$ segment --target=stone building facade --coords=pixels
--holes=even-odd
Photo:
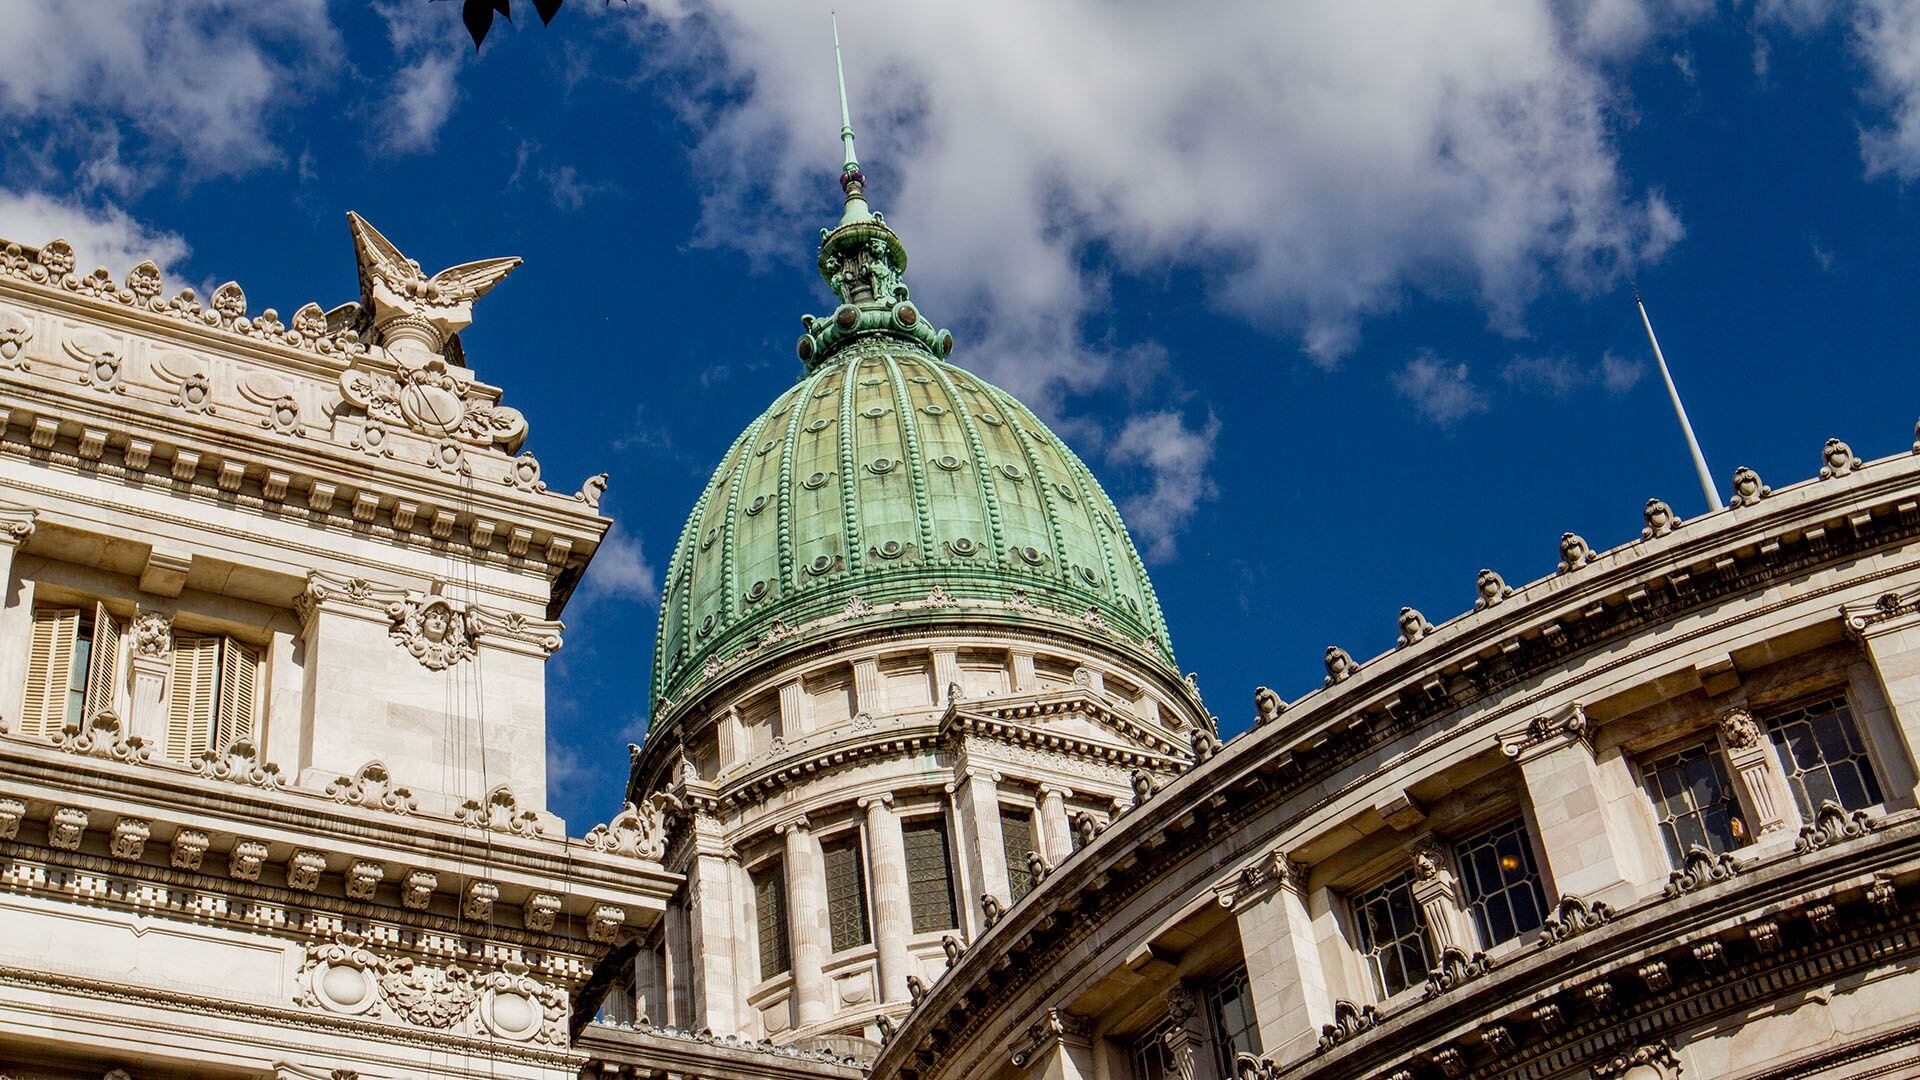
[[[1293,699],[1258,689],[1249,729],[1227,741],[1175,656],[1152,585],[1114,506],[1084,464],[1021,403],[949,361],[954,345],[911,301],[904,246],[867,199],[848,126],[842,221],[824,232],[818,268],[840,304],[804,325],[800,379],[745,429],[692,509],[664,580],[647,732],[619,811],[577,838],[546,808],[544,682],[568,596],[605,533],[599,476],[563,494],[522,447],[529,424],[469,367],[458,333],[515,260],[473,262],[429,276],[357,216],[358,301],[254,314],[238,286],[168,298],[152,265],[82,274],[64,242],[0,250],[0,1066],[11,1079],[451,1077],[1331,1080],[1893,1077],[1920,1069],[1920,451],[1866,463],[1832,439],[1801,481],[1775,489],[1740,469],[1732,508],[1688,520],[1650,499],[1630,541],[1601,552],[1571,533],[1542,546],[1543,578],[1516,587],[1482,569],[1468,610],[1439,622],[1402,608],[1397,648],[1373,658],[1327,647],[1325,684]]]

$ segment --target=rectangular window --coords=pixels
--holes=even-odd
[[[1717,750],[1703,743],[1645,763],[1645,780],[1672,864],[1681,867],[1685,853],[1696,844],[1716,853],[1732,850],[1744,842],[1748,834],[1739,816],[1724,764]]]
[[[1172,1080],[1178,1075],[1174,1068],[1170,1052],[1166,1046],[1165,1037],[1176,1025],[1170,1016],[1159,1021],[1148,1031],[1134,1040],[1128,1048],[1134,1080]]]
[[[1387,998],[1425,978],[1432,966],[1426,921],[1413,895],[1414,873],[1409,871],[1380,885],[1352,897],[1350,901],[1363,957],[1382,998]]]
[[[913,930],[916,934],[954,929],[956,925],[952,884],[951,862],[944,815],[905,822],[902,828],[907,870],[907,879]]]
[[[174,631],[172,675],[168,691],[169,711],[165,756],[183,764],[193,764],[203,751],[222,751],[236,740],[254,738],[258,714],[260,650],[226,636]]]
[[[1455,844],[1464,897],[1485,946],[1491,947],[1540,927],[1546,915],[1546,901],[1524,820],[1516,819]]]
[[[1031,891],[1034,883],[1027,862],[1027,853],[1034,849],[1034,842],[1031,813],[1002,806],[1001,811],[1001,827],[1008,877],[1011,903],[1016,903]]]
[[[89,717],[116,710],[121,668],[120,623],[99,603],[90,612],[75,608],[36,607],[32,614],[27,681],[20,734],[55,737],[67,726],[79,727]]]
[[[832,950],[838,952],[870,942],[868,910],[860,841],[856,833],[828,840],[822,847],[827,881],[827,898]]]
[[[750,874],[754,894],[760,970],[760,979],[769,979],[790,969],[790,954],[788,941],[784,870],[782,863],[776,860]]]
[[[1881,803],[1882,795],[1865,746],[1844,698],[1836,698],[1768,719],[1768,731],[1803,817],[1810,821],[1821,804],[1829,800],[1850,811]]]
[[[1235,1059],[1241,1053],[1260,1055],[1261,1045],[1257,1020],[1254,1013],[1249,979],[1245,967],[1241,965],[1219,979],[1208,993],[1209,1011],[1214,1025],[1215,1041],[1219,1053],[1220,1075],[1228,1077],[1236,1076]]]

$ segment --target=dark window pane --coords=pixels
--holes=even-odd
[[[1823,802],[1834,801],[1846,810],[1863,809],[1881,801],[1880,791],[1864,742],[1843,697],[1838,697],[1770,718],[1766,725],[1802,816],[1811,817]]]
[[[784,872],[782,864],[776,861],[752,872],[751,877],[755,899],[761,979],[766,979],[787,971],[790,966],[789,942],[786,933],[787,926]]]
[[[829,841],[823,847],[827,886],[827,898],[832,951],[838,952],[865,944],[869,941],[867,902],[860,844],[856,835],[850,835]]]
[[[1426,927],[1412,896],[1413,873],[1407,872],[1377,887],[1355,895],[1350,901],[1360,939],[1360,949],[1372,973],[1381,996],[1388,997],[1425,978],[1429,966],[1427,954]]]
[[[913,932],[918,933],[955,929],[951,865],[944,816],[908,821],[903,827],[903,838],[907,864],[907,875]]]
[[[1487,948],[1537,928],[1546,902],[1523,819],[1515,819],[1459,842],[1455,848],[1463,864],[1474,869],[1462,879],[1463,897]]]
[[[1644,767],[1645,781],[1653,799],[1671,860],[1676,867],[1682,863],[1685,852],[1696,844],[1718,853],[1737,846],[1730,823],[1736,810],[1724,768],[1716,751],[1703,743],[1649,762]]]
[[[1002,807],[1001,812],[1001,825],[1008,876],[1011,902],[1017,902],[1033,889],[1033,881],[1027,862],[1027,852],[1034,849],[1031,814]]]

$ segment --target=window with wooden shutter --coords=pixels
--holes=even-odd
[[[200,753],[210,747],[218,698],[219,657],[221,638],[214,636],[175,631],[165,756],[181,764],[192,764]]]
[[[48,737],[59,733],[69,711],[70,687],[74,672],[74,654],[79,634],[80,612],[76,609],[36,607],[33,611],[28,674],[20,734],[31,737]]]
[[[120,631],[118,623],[102,604],[95,603],[90,647],[83,693],[83,719],[89,719],[103,712],[117,712],[117,698],[120,685]]]
[[[252,646],[228,638],[222,640],[220,660],[218,709],[212,748],[223,751],[237,739],[254,739],[257,710],[256,706],[260,652]]]

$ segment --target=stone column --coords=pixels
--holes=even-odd
[[[634,1018],[647,1023],[663,1023],[666,1018],[662,998],[662,957],[658,947],[649,942],[643,945],[635,955],[633,967]]]
[[[859,806],[866,811],[866,847],[869,860],[881,1003],[909,1000],[906,979],[913,969],[908,947],[912,923],[903,832],[889,795],[883,794],[859,799]]]
[[[1016,650],[1011,651],[1011,670],[1013,691],[1019,693],[1036,689],[1038,684],[1035,666],[1035,653],[1030,650]]]
[[[1073,854],[1072,831],[1066,811],[1065,799],[1072,794],[1071,790],[1057,785],[1042,785],[1039,789],[1039,807],[1041,844],[1042,852],[1050,864],[1057,865]]]
[[[1858,640],[1869,661],[1902,742],[1909,768],[1904,771],[1905,790],[1885,792],[1890,803],[1910,807],[1920,800],[1920,788],[1916,788],[1915,779],[1920,773],[1920,588],[1904,594],[1891,593],[1874,600],[1844,605],[1841,610],[1848,630]]]
[[[1428,927],[1436,957],[1450,948],[1456,948],[1471,955],[1479,945],[1467,926],[1460,904],[1458,883],[1444,848],[1432,833],[1423,833],[1407,846],[1415,871],[1414,898]]]
[[[1163,1036],[1176,1080],[1219,1080],[1218,1055],[1214,1047],[1210,1024],[1202,1012],[1201,999],[1185,982],[1177,982],[1165,995],[1166,1011],[1174,1025]]]
[[[0,503],[0,590],[0,640],[11,643],[9,648],[0,649],[0,714],[12,721],[18,721],[24,700],[31,622],[31,590],[24,581],[16,588],[12,569],[16,553],[33,535],[37,512],[24,506]]]
[[[172,654],[171,615],[160,611],[140,610],[135,615],[130,636],[130,691],[127,733],[142,738],[152,747],[165,747],[167,704],[167,685],[170,674]]]
[[[950,648],[937,648],[932,651],[934,666],[936,704],[943,707],[948,704],[960,682],[960,673],[957,657],[957,650]]]
[[[1799,832],[1800,816],[1788,789],[1785,773],[1759,724],[1744,704],[1732,706],[1721,713],[1717,726],[1719,745],[1733,775],[1751,841],[1769,845],[1790,840]]]
[[[1650,875],[1637,852],[1641,844],[1619,801],[1612,798],[1609,785],[1587,739],[1587,717],[1577,704],[1557,714],[1535,718],[1523,729],[1499,736],[1503,752],[1519,764],[1528,796],[1531,824],[1537,832],[1552,889],[1560,894],[1621,905],[1632,901],[1638,883]],[[1661,850],[1655,837],[1650,852]]]
[[[855,695],[853,714],[867,713],[870,717],[885,713],[882,689],[883,685],[876,660],[869,658],[856,661],[852,664]]]
[[[724,855],[702,843],[688,868],[691,993],[696,1030],[707,1028],[718,1034],[734,1034],[738,1029],[738,1011],[735,1000],[738,983],[734,962],[734,906],[730,868]]]
[[[955,802],[960,815],[962,845],[966,848],[965,857],[977,893],[993,895],[1003,906],[1011,906],[1011,894],[1001,822],[997,785],[1002,776],[997,772],[978,768],[965,768],[958,784]],[[980,902],[977,894],[973,902],[977,906]]]
[[[690,968],[691,959],[688,929],[688,914],[684,902],[670,903],[665,914],[665,971],[664,975],[665,1005],[664,1015],[654,1021],[692,1031]]]
[[[779,690],[779,729],[773,733],[773,737],[790,742],[811,732],[810,704],[802,684],[797,678],[782,685]]]
[[[1333,1021],[1332,1005],[1306,901],[1306,869],[1275,851],[1218,888],[1220,903],[1234,912],[1254,1001],[1253,1006],[1265,1055],[1284,1065],[1314,1054],[1321,1026]]]
[[[823,856],[804,816],[778,827],[785,840],[785,864],[790,960],[796,1026],[804,1026],[825,1020],[831,1012],[823,966],[830,952]]]
[[[1095,1080],[1096,1070],[1090,1023],[1087,1019],[1062,1009],[1050,1008],[1030,1027],[1012,1054],[1012,1063],[1036,1080]]]

